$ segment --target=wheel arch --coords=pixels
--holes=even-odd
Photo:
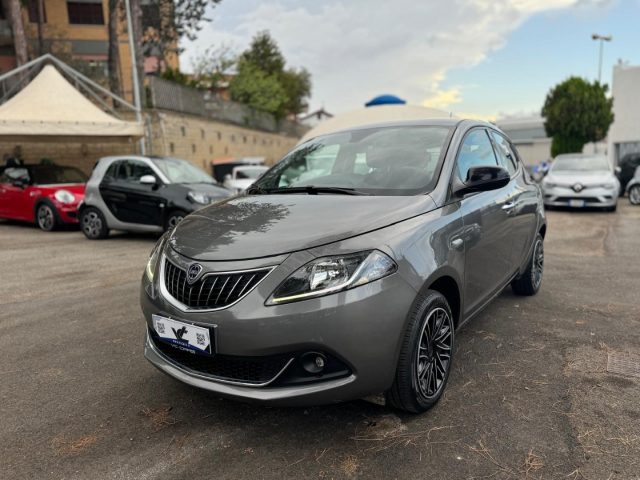
[[[540,227],[538,231],[544,240],[546,234],[547,226],[546,222],[545,224],[544,222]]]
[[[463,298],[462,281],[456,270],[449,266],[445,266],[435,272],[427,278],[419,292],[417,298],[419,298],[428,290],[433,290],[443,295],[449,304],[454,318],[454,323],[456,327],[462,323],[463,307]]]
[[[55,216],[57,221],[59,221],[59,214],[57,209],[54,203],[50,199],[45,196],[40,196],[35,199],[33,206],[33,218],[34,222],[37,222],[37,211],[41,205],[46,204],[51,208]]]

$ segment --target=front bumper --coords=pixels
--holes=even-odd
[[[78,210],[79,204],[74,203],[72,204],[63,204],[59,202],[55,202],[55,206],[60,220],[64,223],[73,224],[77,224],[79,221],[78,214]]]
[[[162,372],[187,384],[213,392],[221,396],[248,401],[282,405],[312,405],[333,403],[359,398],[388,390],[393,382],[401,339],[410,307],[417,293],[397,273],[363,286],[323,297],[275,306],[265,306],[264,301],[286,276],[301,263],[306,263],[306,259],[293,258],[304,254],[294,254],[265,278],[262,283],[236,304],[226,309],[203,313],[181,311],[168,301],[143,278],[141,293],[141,303],[149,331],[153,333],[152,315],[155,314],[202,326],[215,327],[218,355],[227,358],[248,358],[259,359],[282,355],[292,357],[292,363],[286,366],[281,377],[262,385],[248,384],[233,378],[221,378],[194,369],[167,355],[148,332],[144,351],[145,357]],[[301,384],[288,384],[279,379],[289,377],[291,369],[300,369],[301,354],[307,352],[320,352],[344,365],[347,371],[340,378],[319,376]]]
[[[619,193],[618,189],[611,190],[600,187],[589,187],[585,188],[579,192],[575,192],[571,187],[543,187],[543,196],[545,206],[583,208],[604,208],[616,206]]]

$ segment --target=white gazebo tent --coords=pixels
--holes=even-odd
[[[52,56],[47,55],[0,77],[0,81],[12,77],[15,85],[23,85],[22,89],[0,106],[0,140],[23,141],[57,141],[90,143],[91,142],[130,142],[144,136],[143,124],[133,121],[128,121],[117,118],[115,110],[104,100],[109,97],[125,107],[135,111],[135,107],[124,100],[118,97]],[[43,64],[47,63],[28,84],[24,76],[27,65],[33,69]],[[64,72],[76,85],[91,95],[95,103],[90,100],[71,84],[60,72]]]

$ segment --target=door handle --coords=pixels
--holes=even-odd
[[[506,211],[511,211],[515,206],[516,205],[515,202],[508,202],[504,204],[503,204],[501,208]]]
[[[461,238],[456,238],[452,240],[451,240],[450,244],[451,248],[458,250],[464,245],[464,240]]]

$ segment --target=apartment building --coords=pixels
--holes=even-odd
[[[108,77],[107,63],[108,53],[108,0],[44,0],[43,29],[43,49],[45,53],[51,53],[96,80],[105,82]],[[132,100],[131,59],[125,18],[123,8],[118,27],[120,62],[119,74],[124,97]],[[0,73],[8,71],[16,66],[12,34],[4,13],[0,6]],[[29,54],[32,59],[38,56],[38,36],[37,32],[38,18],[37,0],[27,0],[23,5],[23,19],[29,47]],[[175,69],[179,67],[177,54],[170,54],[160,59],[159,49],[145,48],[145,72],[152,74],[168,66]],[[144,29],[153,28],[148,22],[159,21],[159,0],[142,0]]]

